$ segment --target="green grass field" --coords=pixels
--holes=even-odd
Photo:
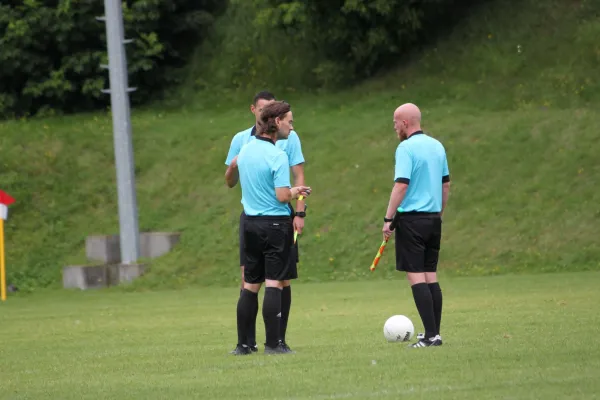
[[[91,292],[60,291],[62,266],[93,263],[85,258],[85,236],[119,232],[111,118],[103,112],[51,118],[0,122],[1,188],[17,198],[6,222],[6,255],[8,282],[21,290],[0,304],[0,399],[367,399],[371,398],[510,399],[584,399],[600,397],[600,343],[595,339],[600,325],[598,281],[600,270],[600,166],[598,154],[600,87],[599,4],[592,1],[493,0],[470,9],[462,23],[438,41],[411,53],[393,70],[341,92],[308,92],[295,85],[292,72],[303,67],[301,49],[280,65],[269,60],[280,55],[275,47],[257,64],[235,71],[260,44],[247,43],[252,29],[245,14],[218,22],[222,43],[190,64],[188,82],[166,101],[132,112],[139,225],[142,231],[181,231],[181,242],[172,252],[151,262],[147,274],[129,285]],[[275,95],[290,102],[305,154],[307,183],[313,188],[304,234],[300,238],[300,280],[294,286],[288,341],[297,355],[233,357],[239,277],[238,258],[238,218],[241,210],[240,188],[226,189],[224,162],[232,136],[255,122],[248,109],[252,95],[271,79],[282,88]],[[431,349],[408,349],[405,344],[384,342],[383,322],[393,314],[405,314],[423,331],[406,280],[393,270],[393,249],[388,249],[374,274],[368,268],[381,242],[381,225],[393,180],[394,151],[397,145],[391,114],[403,102],[416,102],[423,110],[423,130],[442,140],[447,149],[453,185],[444,221],[440,274],[444,296],[443,347]],[[249,79],[236,93],[227,86],[244,75]],[[258,338],[265,334],[259,313]]]
[[[600,390],[600,343],[594,339],[600,318],[592,305],[600,301],[597,284],[599,272],[578,273],[445,279],[442,283],[445,303],[442,323],[443,347],[409,350],[404,343],[386,343],[381,330],[386,317],[401,313],[411,317],[418,331],[422,329],[408,286],[399,274],[392,280],[377,282],[310,283],[294,285],[288,341],[297,354],[293,355],[235,357],[228,354],[235,344],[235,307],[238,289],[209,288],[145,293],[67,292],[14,298],[1,306],[0,399],[174,399],[365,399],[369,398],[512,399],[596,399]],[[259,313],[258,339],[265,337]]]

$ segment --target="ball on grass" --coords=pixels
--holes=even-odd
[[[413,337],[414,333],[414,326],[411,320],[407,317],[403,315],[394,315],[386,320],[383,329],[385,339],[389,342],[404,342],[409,341]]]

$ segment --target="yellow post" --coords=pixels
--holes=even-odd
[[[4,220],[0,217],[0,290],[1,300],[4,301],[6,300],[6,284],[5,265],[5,261],[4,238]]]

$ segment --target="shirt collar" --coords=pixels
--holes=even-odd
[[[256,136],[256,139],[259,140],[265,141],[271,143],[271,144],[275,145],[275,142],[269,138],[261,136]]]
[[[252,128],[251,132],[251,136],[255,136],[256,132],[257,128],[256,130],[256,126],[255,124]]]
[[[407,138],[407,140],[413,137],[414,136],[421,134],[423,134],[425,133],[421,130],[415,132]]]

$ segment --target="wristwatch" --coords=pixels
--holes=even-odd
[[[295,216],[302,218],[305,218],[306,216],[306,211],[308,206],[307,204],[303,205],[305,206],[304,211],[299,211],[295,213]]]
[[[391,218],[384,217],[384,221],[385,223],[392,222],[393,219]]]

